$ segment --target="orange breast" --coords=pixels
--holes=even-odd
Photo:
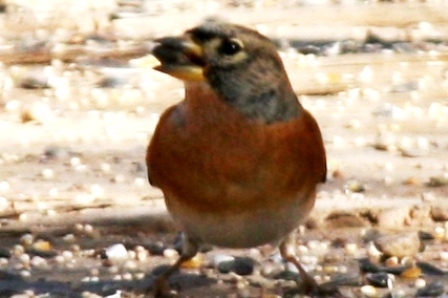
[[[167,193],[173,194],[187,206],[199,212],[214,212],[231,213],[246,208],[276,208],[276,205],[288,203],[274,198],[283,197],[287,200],[295,200],[301,196],[293,195],[300,191],[308,193],[313,192],[317,183],[324,180],[326,173],[325,154],[319,129],[313,117],[306,111],[296,120],[277,124],[266,125],[246,119],[230,106],[222,101],[208,89],[198,86],[198,89],[189,90],[185,101],[167,110],[161,118],[147,152],[147,163],[151,182]]]

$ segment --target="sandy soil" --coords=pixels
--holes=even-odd
[[[199,21],[205,15],[218,15],[256,28],[280,42],[306,42],[319,46],[321,41],[329,41],[329,48],[318,55],[301,55],[286,46],[282,53],[289,75],[303,105],[315,115],[322,129],[328,155],[329,181],[320,188],[318,203],[299,242],[305,247],[314,241],[345,243],[339,253],[343,256],[337,266],[345,266],[349,272],[359,276],[358,258],[368,255],[364,234],[369,229],[376,228],[386,233],[423,230],[440,238],[448,213],[446,199],[448,188],[448,27],[445,2],[423,4],[407,3],[397,4],[353,3],[281,7],[277,6],[256,8],[242,7],[220,9],[220,2],[200,1],[207,11],[195,7],[176,12],[171,8],[159,9],[163,12],[131,15],[112,1],[104,1],[104,7],[91,7],[81,0],[77,12],[89,11],[89,22],[80,23],[79,14],[65,12],[58,3],[49,10],[31,8],[18,1],[13,11],[1,15],[2,37],[0,76],[0,248],[6,255],[0,258],[0,296],[5,297],[28,290],[23,297],[76,297],[89,295],[133,297],[146,283],[139,280],[160,264],[169,262],[169,258],[156,255],[140,260],[108,262],[101,258],[102,251],[117,243],[123,243],[130,252],[141,246],[150,251],[160,242],[163,248],[170,247],[176,236],[163,203],[161,192],[146,184],[145,149],[161,111],[183,98],[182,84],[141,64],[150,59],[127,61],[143,55],[153,37],[180,32]],[[207,272],[207,277],[195,275],[200,269],[194,269],[175,278],[182,296],[199,297],[258,297],[264,292],[253,282],[241,290],[238,283],[245,278]],[[448,266],[439,254],[446,250],[446,238],[428,243],[425,251],[413,257],[435,263],[442,268]],[[347,46],[346,40],[363,43],[369,35],[380,38],[378,51],[342,54],[341,46]],[[214,250],[206,259],[218,254],[247,255],[247,251]],[[398,280],[397,284],[406,291],[416,291],[413,282]],[[282,295],[287,287],[282,283],[277,289],[268,288],[265,293]],[[348,297],[360,297],[359,286],[346,288]],[[108,22],[109,13],[121,12],[121,18]],[[355,244],[357,250],[352,254],[345,244]],[[98,37],[117,37],[118,41],[102,40]],[[427,282],[445,278],[425,276]],[[29,261],[24,257],[20,247],[27,250]],[[66,16],[57,21],[55,11]],[[391,17],[383,17],[385,6]],[[264,255],[257,255],[256,259],[263,263]],[[39,64],[22,64],[23,59]]]

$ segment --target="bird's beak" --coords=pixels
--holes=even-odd
[[[194,42],[187,36],[183,36],[179,37],[168,37],[155,40],[158,44],[153,50],[153,55],[159,60],[161,64],[153,68],[155,69],[168,74],[179,79],[187,81],[204,81],[204,76],[203,71],[205,64],[203,57],[203,50],[202,46]]]

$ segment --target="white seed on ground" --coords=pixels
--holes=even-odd
[[[3,210],[9,207],[10,205],[8,201],[5,197],[1,196],[0,197],[0,210]]]
[[[85,205],[91,204],[95,199],[96,198],[93,194],[89,193],[80,193],[75,196],[74,201],[76,204]]]
[[[94,230],[92,225],[88,224],[84,225],[84,232],[89,234],[93,233]]]
[[[139,177],[138,177],[134,179],[134,185],[139,187],[146,186],[147,182],[146,183],[146,179]]]
[[[29,270],[21,270],[20,272],[20,276],[24,278],[27,278],[31,276],[31,274]]]
[[[358,245],[355,243],[347,243],[345,246],[345,250],[347,253],[352,255],[357,253],[358,251]]]
[[[361,293],[366,297],[372,298],[380,296],[379,295],[378,290],[374,287],[370,285],[365,285],[361,287]]]
[[[4,192],[9,191],[11,187],[10,188],[10,183],[6,181],[0,181],[0,192]]]
[[[60,264],[62,264],[66,262],[66,260],[62,255],[58,255],[56,256],[55,256],[53,260],[57,263]]]
[[[23,253],[25,254],[21,254],[19,257],[20,262],[25,265],[29,264],[31,259],[30,255]]]
[[[72,260],[74,256],[73,252],[65,250],[66,251],[63,251],[61,255],[64,259],[68,261]]]
[[[369,242],[367,249],[367,254],[368,252],[369,257],[378,258],[382,255],[382,252],[377,249],[373,242]]]
[[[168,248],[163,251],[163,253],[164,257],[174,259],[172,258],[176,258],[180,255],[178,253],[175,249],[169,248]]]
[[[137,280],[143,280],[145,277],[146,276],[145,273],[139,272],[141,273],[135,273],[134,275],[134,279]]]
[[[71,157],[70,161],[70,165],[73,167],[79,166],[81,163],[81,159],[78,157]]]
[[[54,178],[55,174],[54,176],[54,171],[51,169],[50,169],[47,168],[42,170],[41,174],[44,179],[49,179],[47,180]]]
[[[394,256],[392,257],[388,257],[390,258],[386,259],[385,264],[387,267],[394,267],[399,265],[399,261],[398,257]]]
[[[43,258],[38,256],[34,256],[31,260],[30,263],[32,267],[46,267],[48,265],[47,260]]]
[[[439,227],[435,227],[434,232],[434,237],[437,239],[444,239],[445,235],[445,228],[438,226]]]
[[[103,197],[105,193],[105,191],[103,187],[97,184],[92,184],[90,187],[90,194],[91,194],[96,197]]]
[[[64,242],[70,243],[74,243],[76,239],[77,238],[73,235],[75,234],[67,234],[63,236],[63,237]]]
[[[104,173],[109,173],[111,170],[111,165],[108,163],[102,163],[100,166],[101,171]]]
[[[30,246],[34,241],[34,236],[30,234],[24,234],[20,239],[20,241],[19,241],[22,245],[26,246]]]
[[[109,246],[105,251],[106,256],[110,259],[116,260],[119,259],[124,259],[128,257],[128,252],[126,248],[123,244],[120,243]]]
[[[424,279],[420,278],[419,278],[415,280],[414,285],[417,289],[420,289],[425,287],[426,285],[426,281]]]

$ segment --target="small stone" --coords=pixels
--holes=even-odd
[[[400,276],[404,278],[408,278],[412,279],[420,277],[422,275],[422,271],[420,268],[416,267],[412,267],[403,271],[400,275]]]
[[[146,247],[151,255],[163,255],[163,253],[165,249],[164,243],[160,241],[156,241],[158,242],[151,242],[150,244],[146,245]]]
[[[168,249],[164,249],[163,254],[164,257],[172,259],[179,257],[179,252],[178,254],[177,250],[170,248],[166,248]]]
[[[110,260],[122,260],[127,258],[128,256],[128,252],[126,248],[123,244],[119,243],[118,244],[114,244],[105,249],[105,256]]]
[[[387,288],[391,288],[393,282],[391,278],[388,273],[382,272],[378,272],[380,273],[370,273],[366,274],[365,278],[369,284],[376,287]]]
[[[432,219],[433,220],[437,222],[443,222],[448,221],[448,206],[444,207],[440,206],[432,206],[431,208],[430,215]]]
[[[344,185],[344,189],[349,192],[360,193],[358,192],[363,192],[367,189],[366,188],[362,182],[355,180],[350,180]]]
[[[11,252],[7,249],[3,247],[0,247],[0,258],[2,258],[9,259],[11,256]]]
[[[41,173],[41,174],[43,178],[48,180],[54,178],[54,171],[51,169],[50,169],[46,168],[48,169],[43,169]]]
[[[54,118],[54,116],[53,112],[49,106],[48,104],[41,102],[34,102],[34,103],[23,107],[21,113],[20,117],[22,122],[24,123],[33,121],[36,122],[41,123],[45,123]]]
[[[355,214],[347,213],[349,212],[345,212],[335,211],[337,212],[333,212],[325,218],[325,219],[327,226],[334,228],[341,228],[362,227],[367,227],[368,223]]]
[[[213,266],[217,268],[221,262],[233,262],[235,259],[236,258],[230,255],[222,254],[216,254],[218,255],[214,255],[211,261],[213,265]]]
[[[218,264],[217,269],[220,273],[226,274],[234,271],[235,267],[235,260],[230,260],[228,261],[222,261]]]
[[[42,159],[46,161],[49,160],[62,160],[68,158],[70,154],[69,150],[66,148],[61,147],[53,145],[50,145],[44,149],[42,156]]]
[[[252,274],[256,262],[252,258],[246,257],[237,257],[235,258],[234,267],[234,272],[239,275],[243,276]]]
[[[398,234],[388,235],[378,237],[374,242],[375,246],[383,253],[388,256],[395,256],[401,258],[407,256],[413,256],[422,250],[422,244],[419,237],[417,232],[406,232]]]
[[[443,186],[448,185],[448,174],[444,174],[444,175],[432,177],[430,177],[429,182],[426,184],[430,187],[439,187]]]
[[[374,287],[370,285],[365,285],[361,287],[361,293],[366,297],[372,298],[380,296],[378,290]]]
[[[385,265],[388,267],[395,267],[399,265],[399,261],[398,257],[394,256],[390,257],[385,260]]]
[[[410,208],[406,207],[401,208],[388,209],[380,211],[376,217],[378,227],[386,229],[396,229],[402,227],[407,224],[410,220]]]
[[[420,278],[419,278],[415,280],[414,285],[417,289],[421,289],[425,287],[426,285],[426,281],[424,279]]]
[[[25,246],[29,246],[33,243],[34,239],[34,236],[31,234],[27,234],[23,235],[20,239],[20,243]]]
[[[444,285],[442,281],[438,281],[431,283],[426,286],[422,288],[417,291],[417,296],[420,297],[438,297],[444,293],[445,292]]]

